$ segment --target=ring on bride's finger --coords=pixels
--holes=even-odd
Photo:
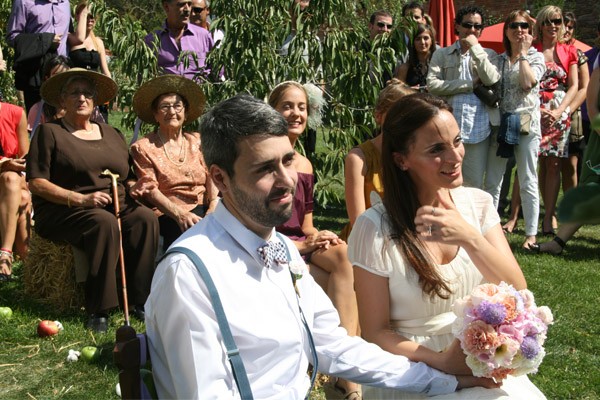
[[[432,207],[432,216],[435,216],[436,212],[436,208],[434,207]]]
[[[432,227],[433,229],[432,225],[428,225],[427,232],[427,233],[430,237],[432,234],[432,229],[433,231]]]

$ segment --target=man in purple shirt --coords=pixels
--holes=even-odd
[[[14,0],[10,17],[7,26],[7,40],[15,49],[15,61],[13,67],[15,71],[15,82],[16,88],[24,92],[25,104],[27,110],[40,99],[39,92],[41,81],[40,71],[44,61],[58,54],[67,56],[67,38],[71,19],[69,0]]]
[[[148,46],[156,49],[158,65],[163,73],[182,75],[188,78],[201,82],[209,75],[210,69],[206,64],[206,57],[214,46],[212,37],[208,30],[189,23],[192,0],[163,0],[162,4],[166,14],[166,20],[163,28],[147,35],[145,41]]]

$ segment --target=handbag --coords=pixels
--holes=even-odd
[[[500,92],[500,82],[496,82],[496,83],[490,86],[480,85],[474,87],[473,92],[486,106],[494,108],[498,108],[500,99],[501,99]]]
[[[531,129],[532,115],[529,113],[520,113],[520,134],[523,135],[527,135],[529,134]]]
[[[584,135],[581,116],[581,109],[577,109],[571,116],[571,125],[569,137],[569,143],[576,143],[584,139]]]

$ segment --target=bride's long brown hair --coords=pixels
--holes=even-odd
[[[451,106],[442,99],[426,93],[419,93],[404,97],[394,104],[387,114],[383,127],[382,161],[383,183],[385,190],[383,201],[391,228],[390,239],[400,247],[401,254],[406,262],[411,265],[419,277],[419,283],[423,292],[432,297],[438,296],[446,300],[451,293],[450,287],[437,271],[433,259],[416,229],[414,220],[418,209],[421,205],[417,196],[417,189],[408,172],[401,169],[394,161],[394,153],[409,155],[416,138],[416,132],[435,117],[443,110],[452,111]]]

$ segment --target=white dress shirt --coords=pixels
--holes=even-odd
[[[220,201],[215,211],[186,232],[172,245],[186,247],[196,252],[204,262],[215,283],[247,373],[255,399],[304,399],[310,385],[307,369],[312,358],[308,337],[300,318],[299,305],[303,311],[313,334],[319,362],[319,371],[358,383],[437,395],[453,392],[458,384],[456,378],[433,369],[422,363],[411,363],[406,357],[392,355],[358,337],[349,337],[344,329],[339,326],[339,317],[330,300],[308,273],[296,281],[300,297],[296,295],[287,264],[264,267],[257,249],[266,242],[241,224]],[[146,325],[155,383],[160,398],[197,399],[240,398],[213,309],[203,280],[187,257],[177,254],[169,256],[159,264],[153,279],[151,293],[146,303]],[[302,261],[300,255],[291,241],[285,237],[285,244],[290,250],[292,259]],[[269,241],[280,241],[273,230]]]

